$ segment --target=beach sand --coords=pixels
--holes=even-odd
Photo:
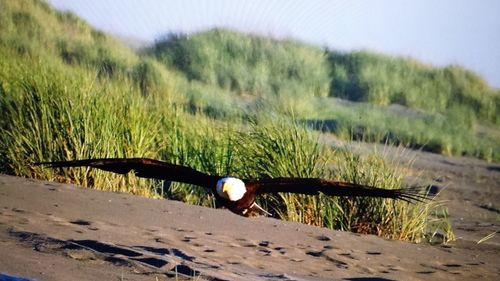
[[[438,187],[446,187],[440,195],[447,202],[458,239],[446,245],[417,244],[408,242],[387,240],[379,237],[332,230],[269,218],[244,218],[222,209],[213,209],[189,205],[177,201],[148,199],[131,195],[86,189],[72,185],[0,175],[0,272],[9,275],[40,280],[300,280],[497,280],[500,275],[500,240],[498,235],[478,244],[479,240],[500,230],[499,208],[500,166],[475,159],[449,157],[420,153],[413,169],[424,171],[418,177],[435,181]]]

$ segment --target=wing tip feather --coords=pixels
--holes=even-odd
[[[428,187],[424,187],[418,186],[420,187],[411,187],[407,188],[399,189],[397,193],[396,199],[399,199],[405,201],[409,203],[424,203],[427,201],[432,199],[432,197],[430,196]]]

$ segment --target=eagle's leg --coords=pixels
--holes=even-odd
[[[253,202],[250,206],[242,211],[241,215],[246,216],[244,217],[249,217],[268,216],[272,216],[272,214],[271,214],[264,209],[255,202]]]

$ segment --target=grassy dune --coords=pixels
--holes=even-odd
[[[449,66],[441,68],[426,65],[409,58],[394,57],[362,51],[348,53],[326,50],[289,40],[279,40],[216,29],[188,36],[170,35],[159,41],[142,53],[155,58],[166,66],[182,72],[192,82],[203,85],[211,89],[195,96],[204,96],[202,107],[224,112],[231,116],[236,104],[239,111],[246,115],[254,115],[264,111],[273,111],[286,114],[291,111],[300,119],[335,120],[337,125],[333,132],[345,138],[353,138],[376,142],[391,142],[449,155],[468,155],[492,161],[500,159],[500,146],[497,142],[500,99],[500,91],[489,87],[485,81],[473,73],[458,66]],[[392,114],[390,107],[394,103],[419,114]],[[362,103],[357,106],[345,107],[339,98]]]

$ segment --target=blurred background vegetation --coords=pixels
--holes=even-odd
[[[160,183],[129,176],[125,177],[88,169],[72,169],[57,171],[29,166],[30,162],[98,157],[150,157],[190,166],[209,173],[232,174],[243,177],[316,176],[335,178],[399,189],[403,185],[404,167],[390,166],[378,155],[361,156],[327,147],[319,141],[319,133],[333,133],[338,139],[389,143],[450,155],[465,155],[492,161],[500,161],[499,122],[500,90],[492,88],[479,76],[459,66],[433,67],[409,58],[395,57],[363,51],[345,53],[313,46],[292,40],[280,40],[226,30],[216,29],[189,35],[169,34],[140,50],[132,50],[121,42],[91,27],[72,13],[55,11],[45,2],[36,0],[0,1],[0,172],[24,176],[68,182],[115,191],[123,191],[156,198],[167,197],[208,206],[215,204],[205,191],[193,186],[174,184],[168,194],[164,194]],[[349,200],[333,198],[282,195],[264,198],[261,203],[281,218],[334,228],[382,235],[391,238],[418,241],[432,233],[445,232],[446,239],[453,239],[445,216],[434,215],[445,211],[436,201],[413,205],[387,200]]]

